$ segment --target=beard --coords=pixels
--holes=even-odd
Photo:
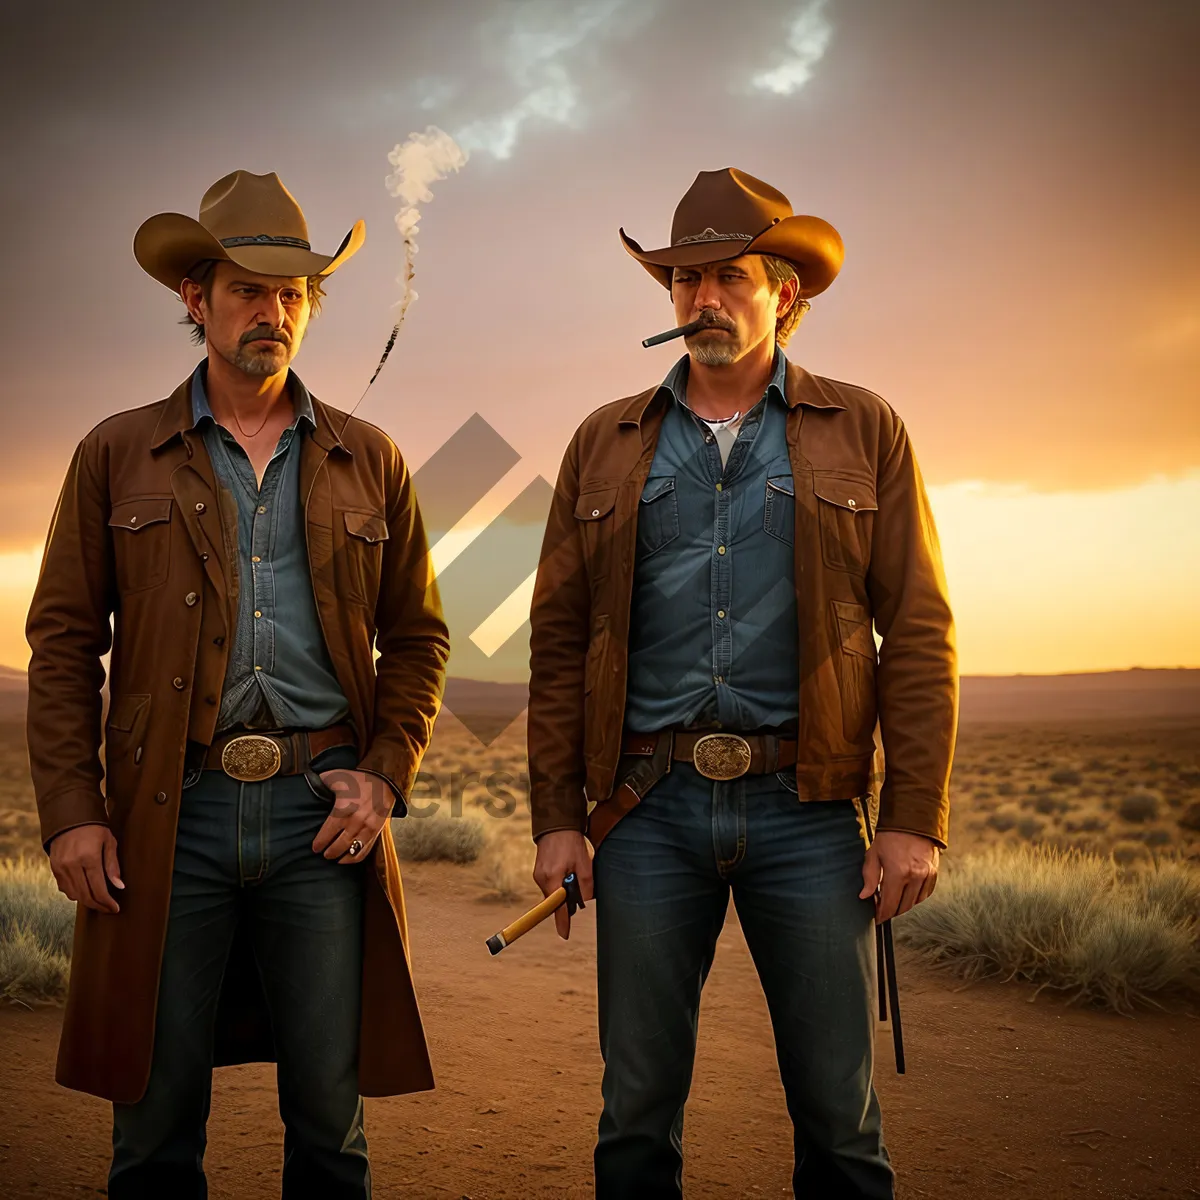
[[[722,324],[713,328],[725,329],[730,336],[715,336],[705,331],[693,335],[685,339],[685,344],[695,362],[706,366],[720,366],[729,365],[736,361],[739,349],[739,340],[734,329]]]
[[[259,378],[272,376],[287,368],[292,356],[290,344],[283,339],[287,336],[278,331],[260,327],[243,336],[233,353],[223,355],[233,366],[248,376]],[[270,346],[263,346],[253,339],[268,337],[278,339]]]

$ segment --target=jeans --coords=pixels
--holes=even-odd
[[[283,1197],[369,1198],[371,1185],[357,1075],[361,991],[364,865],[341,865],[314,852],[310,846],[332,805],[314,794],[303,775],[277,776],[258,783],[241,783],[218,770],[206,770],[183,791],[178,826],[169,919],[163,957],[150,1079],[144,1097],[133,1105],[115,1104],[109,1191],[110,1200],[147,1197],[198,1200],[208,1196],[203,1166],[212,1083],[214,1022],[221,983],[238,922],[246,923],[269,1010],[276,1049],[279,1108],[284,1125]],[[314,770],[356,766],[353,747],[329,748],[314,760]]]
[[[882,1137],[880,1107],[872,1084],[875,970],[872,899],[859,899],[865,846],[853,800],[798,802],[788,771],[711,782],[687,762],[672,762],[671,769],[600,843],[593,865],[596,901],[600,1044],[605,1065],[602,1086],[603,1107],[594,1159],[597,1200],[682,1196],[682,1122],[693,1069],[701,992],[726,915],[730,891],[768,1003],[782,1082],[794,1131],[794,1195],[817,1198],[892,1198],[895,1178]]]

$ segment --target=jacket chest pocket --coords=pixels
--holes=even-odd
[[[823,560],[832,569],[862,575],[866,573],[870,558],[873,515],[877,508],[873,481],[814,472],[813,485],[818,513]]]
[[[574,513],[582,543],[583,564],[593,587],[607,577],[614,550],[614,524],[613,517],[618,489],[614,486],[600,487],[594,485],[578,495]],[[543,547],[542,558],[547,559],[554,547]]]
[[[378,598],[382,569],[383,548],[389,534],[385,518],[381,514],[346,510],[343,514],[346,571],[349,599],[373,608]]]
[[[638,508],[637,544],[639,558],[654,554],[679,536],[680,528],[675,476],[650,477],[643,488]]]
[[[795,530],[795,505],[794,482],[791,473],[784,475],[772,475],[767,478],[765,492],[763,525],[765,532],[790,546],[794,544]]]
[[[108,522],[112,541],[118,591],[124,595],[160,585],[166,580],[169,568],[172,501],[171,497],[146,497],[114,503]]]

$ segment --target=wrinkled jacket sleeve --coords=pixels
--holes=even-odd
[[[103,671],[102,657],[112,645],[110,618],[115,606],[114,571],[110,538],[108,492],[99,439],[90,434],[75,450],[53,514],[38,580],[26,621],[26,636],[32,651],[28,677],[27,740],[43,845],[65,830],[88,823],[107,824],[100,757]]]
[[[877,507],[868,582],[875,624],[882,640],[877,673],[877,692],[885,768],[877,829],[919,833],[946,847],[948,837],[949,781],[956,735],[959,690],[955,632],[934,519],[908,434],[900,418],[892,413],[890,442],[882,446],[877,482]]]
[[[427,534],[407,466],[394,444],[390,448],[387,522],[389,535],[383,542],[382,578],[376,613],[376,671],[374,717],[371,739],[358,768],[384,777],[403,806],[409,796],[422,759],[431,739],[444,688],[450,638],[429,551]]]
[[[590,591],[581,536],[575,514],[579,491],[577,434],[570,444],[562,462],[540,554],[531,609],[530,693],[527,729],[533,838],[564,828],[584,832],[587,824],[584,751],[584,673],[589,641]]]

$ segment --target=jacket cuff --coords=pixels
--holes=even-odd
[[[404,796],[396,783],[387,775],[380,771],[374,770],[360,765],[354,769],[384,779],[394,796],[394,804],[391,815],[402,817],[407,815],[407,804]],[[399,812],[395,811],[398,807]]]
[[[894,825],[881,825],[876,826],[872,840],[881,832],[902,832],[924,837],[928,839],[943,850],[948,849],[946,841],[927,830],[910,828]]]
[[[579,833],[586,836],[586,829],[581,827],[577,824],[569,825],[555,825],[544,828],[537,829],[533,834],[533,839],[536,844],[540,838],[546,834],[554,832],[567,831]]]
[[[40,831],[43,848],[48,847],[51,840],[59,834],[77,826],[92,824],[108,825],[109,821],[104,798],[100,793],[82,789],[41,799],[38,804]]]

